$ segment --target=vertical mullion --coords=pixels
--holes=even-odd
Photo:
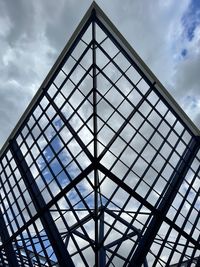
[[[99,252],[99,267],[105,267],[106,265],[106,252],[103,244],[102,242]],[[101,243],[104,239],[104,210],[103,210],[101,215],[99,219],[100,219],[99,232],[99,242]]]
[[[93,73],[92,72],[93,80],[93,126],[94,146],[94,163],[96,162],[98,154],[97,147],[97,90],[96,61],[96,39],[95,10],[93,10],[92,31],[92,53]],[[98,249],[99,239],[98,218],[98,189],[99,185],[98,172],[96,167],[94,170],[94,210],[95,230],[95,266],[99,266],[99,254]]]

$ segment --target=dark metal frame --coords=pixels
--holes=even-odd
[[[199,131],[193,124],[113,25],[97,5],[93,3],[39,90],[36,96],[1,151],[0,169],[1,205],[0,223],[1,227],[0,262],[3,266],[76,266],[78,260],[82,266],[173,266],[199,261],[200,244],[197,236],[200,232],[199,226],[198,205],[200,170],[200,146]],[[102,64],[99,60],[100,53],[105,60]],[[122,78],[128,84],[125,92]],[[188,209],[187,214],[182,214],[187,205]],[[115,52],[109,50],[112,45]],[[134,71],[135,75],[128,72]]]

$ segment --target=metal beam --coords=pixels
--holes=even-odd
[[[58,57],[56,61],[41,85],[36,94],[22,115],[19,121],[13,130],[1,149],[0,150],[0,158],[9,145],[10,139],[11,141],[14,137],[15,139],[16,134],[20,129],[23,125],[24,123],[27,119],[27,114],[30,114],[41,97],[43,93],[44,88],[47,89],[56,76],[60,69],[64,64],[64,63],[73,51],[73,50],[80,39],[89,26],[91,22],[91,13],[94,7],[94,5],[96,9],[96,4],[93,3],[88,10],[80,22],[69,40],[66,45],[63,49],[61,53]]]
[[[99,6],[95,3],[96,17],[97,17],[96,22],[102,29],[120,49],[123,53],[130,61],[134,67],[143,76],[145,76],[146,81],[150,84],[155,83],[155,89],[162,98],[167,105],[170,106],[173,111],[179,118],[186,126],[190,132],[197,136],[200,136],[200,131],[197,127],[180,107],[175,100],[153,73],[136,52],[132,47],[115,26],[105,14]]]
[[[197,241],[191,236],[185,232],[182,228],[177,225],[172,221],[168,218],[164,216],[162,212],[157,209],[139,194],[135,191],[134,191],[126,184],[119,178],[100,163],[98,165],[98,169],[103,173],[115,183],[134,198],[137,200],[148,209],[156,216],[160,218],[164,223],[164,221],[176,230],[176,231],[181,233],[183,237],[184,237],[197,247],[197,249],[200,249],[200,243]]]
[[[198,152],[199,146],[194,137],[188,146],[185,150],[183,156],[178,163],[177,166],[172,175],[170,183],[167,191],[163,197],[161,202],[157,209],[158,209],[159,213],[162,213],[162,216],[166,216],[167,213],[176,196],[177,193],[189,169],[192,162],[195,157],[197,152]],[[130,261],[128,267],[135,266],[139,267],[143,264],[145,259],[156,236],[163,222],[163,219],[155,214],[154,215],[145,233],[141,239],[137,248],[133,256]]]
[[[100,218],[99,219],[99,244],[101,244],[99,250],[99,267],[105,267],[106,265],[106,251],[104,245],[103,243],[102,245],[102,242],[104,238],[104,210],[101,214]]]
[[[5,242],[6,244],[15,238],[23,231],[29,227],[32,223],[34,221],[39,218],[49,209],[65,195],[72,189],[86,176],[93,170],[93,165],[91,164],[84,170],[73,180],[72,180],[70,184],[66,185],[66,187],[60,192],[51,200],[43,207],[38,210],[36,214],[26,223],[18,230]],[[3,245],[0,245],[0,249],[2,249]]]
[[[46,204],[44,199],[39,189],[31,172],[30,171],[21,151],[16,141],[12,140],[10,143],[10,149],[13,156],[16,162],[21,175],[34,204],[37,211],[40,211]],[[57,258],[60,266],[63,267],[69,266],[70,267],[75,267],[73,262],[69,254],[57,228],[53,219],[49,211],[50,210],[46,210],[40,218],[48,237]]]
[[[187,266],[191,266],[192,263],[196,263],[196,267],[200,266],[200,257],[195,257],[195,258],[183,261],[183,262],[178,263],[170,265],[169,267],[179,267],[184,266],[182,267]]]
[[[96,24],[95,22],[96,12],[94,8],[92,11],[92,55],[93,71],[92,75],[93,79],[93,122],[94,150],[94,157],[93,159],[95,164],[98,155],[97,146],[97,95],[97,88],[96,67],[96,46],[95,42],[96,38]],[[95,266],[98,266],[99,262],[99,250],[98,246],[99,240],[98,217],[98,192],[99,184],[98,171],[95,167],[94,172],[94,209],[95,207],[94,213],[95,233]]]
[[[150,223],[142,239],[138,241],[139,244],[134,255],[133,255],[129,266],[139,266],[142,264],[147,267],[146,257],[161,225],[165,221],[182,235],[199,248],[200,246],[196,240],[185,232],[166,216],[167,213],[187,172],[198,149],[197,143],[194,138],[185,152],[172,176],[163,198],[157,208],[152,205],[144,198],[138,194],[109,170],[99,163],[100,160],[119,136],[121,132],[130,120],[134,113],[138,111],[136,106],[133,112],[129,115],[102,152],[98,158],[97,97],[97,79],[96,50],[97,48],[95,23],[97,23],[118,48],[122,54],[126,57],[134,68],[141,74],[143,79],[150,85],[149,94],[152,87],[159,97],[192,135],[200,135],[199,131],[192,123],[152,73],[101,10],[94,1],[87,13],[49,74],[43,83],[38,93],[1,151],[0,154],[2,156],[7,146],[11,146],[11,151],[37,211],[37,214],[34,216],[10,237],[1,213],[0,216],[0,235],[4,237],[4,241],[0,248],[5,248],[6,255],[10,261],[8,265],[15,267],[17,262],[16,254],[13,249],[12,242],[20,234],[32,223],[38,218],[40,218],[48,237],[57,257],[60,266],[74,266],[66,247],[69,241],[67,237],[65,245],[48,208],[54,204],[80,181],[85,175],[93,171],[94,175],[94,206],[94,214],[84,218],[86,220],[93,215],[94,222],[95,242],[95,266],[105,267],[106,263],[106,248],[103,244],[106,237],[104,232],[105,222],[103,213],[99,215],[99,197],[100,193],[99,184],[99,169],[117,184],[115,192],[121,187],[133,197],[137,199],[143,205],[152,211],[152,217],[149,216]],[[89,166],[56,196],[46,203],[30,171],[19,147],[15,139],[17,134],[21,130],[39,102],[42,95],[46,92],[63,65],[65,61],[70,55],[80,40],[83,34],[87,29],[92,22],[92,41],[76,63],[64,80],[69,79],[71,74],[80,63],[87,51],[91,48],[92,52],[92,72],[93,86],[92,90],[93,98],[93,132],[94,156],[89,150],[57,106],[48,94],[45,95],[65,125],[69,130],[91,162]],[[130,237],[131,233],[110,244],[112,247],[116,242],[121,242]],[[81,219],[78,224],[72,225],[75,227],[84,224],[84,220]],[[84,235],[75,230],[74,233],[84,239]],[[126,225],[127,224],[115,215],[115,219]],[[115,84],[106,77],[115,89]],[[85,203],[85,198],[81,196],[81,201]],[[109,60],[113,60],[107,53],[106,55]],[[140,104],[146,99],[144,95]],[[82,77],[83,80],[78,80],[81,84],[85,77]],[[118,254],[113,251],[113,257]],[[79,87],[76,84],[74,91]],[[103,76],[103,70],[99,70]],[[15,257],[12,260],[13,252]],[[82,125],[86,125],[85,121]]]

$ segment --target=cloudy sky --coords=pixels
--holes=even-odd
[[[36,0],[32,1],[22,0],[1,0],[0,5],[0,96],[0,148],[16,124],[25,109],[38,89],[45,77],[91,3],[91,0],[80,1],[74,0]],[[195,124],[200,125],[200,92],[199,88],[200,80],[199,70],[200,60],[200,5],[198,0],[182,0],[180,6],[180,1],[168,0],[128,0],[122,1],[118,0],[102,1],[96,1],[145,62],[175,98]],[[111,192],[112,186],[111,180],[106,178],[101,186],[105,196]],[[116,158],[108,152],[101,163],[109,168],[106,163],[112,165]],[[115,142],[110,151],[115,155],[119,154],[122,145]],[[138,177],[143,175],[138,172],[145,167],[146,162],[139,162],[133,166],[138,173]],[[122,177],[123,168],[118,164],[111,170]],[[72,141],[68,148],[76,156],[76,147]],[[131,165],[133,160],[128,161],[129,153],[126,149],[124,162]],[[38,156],[38,163],[40,171],[43,167],[46,173],[45,167]],[[78,131],[86,143],[86,138],[94,138]],[[55,180],[51,183],[55,196],[57,193]],[[50,157],[50,147],[46,146],[46,158]],[[102,119],[103,115],[108,116],[107,110],[102,107]],[[121,126],[114,119],[113,124],[116,128]],[[144,193],[145,186],[143,183],[139,193]],[[107,141],[103,131],[98,135]],[[58,142],[55,138],[54,146],[58,149]],[[58,165],[54,164],[54,169],[57,175]],[[146,152],[145,157],[150,161],[150,155]],[[79,101],[76,97],[72,97],[72,103],[75,107],[73,100]],[[38,172],[34,177],[38,175],[36,182],[40,182]],[[71,199],[74,199],[74,192],[71,192]],[[47,201],[46,191],[44,191],[44,196]],[[142,129],[146,133],[150,134],[146,129]],[[148,174],[148,178],[156,174]],[[78,159],[83,163],[82,156]],[[103,101],[97,104],[101,107]],[[77,124],[74,120],[74,130]],[[37,156],[32,147],[32,153]],[[66,159],[69,160],[69,156],[65,154]],[[70,171],[74,175],[75,169]],[[114,103],[118,101],[115,96]],[[110,164],[106,156],[110,158]],[[129,185],[126,179],[127,184],[132,187],[133,183]],[[137,129],[136,120],[134,122]],[[53,170],[53,160],[51,166]],[[158,189],[159,192],[162,182]],[[133,149],[131,152],[133,157]]]
[[[32,1],[20,0],[1,0],[0,5],[0,118],[0,146],[2,146],[45,77],[92,1],[88,0],[83,1],[71,0],[36,0]],[[195,123],[200,127],[200,4],[199,0],[184,0],[180,1],[168,0],[164,1],[158,0],[151,1],[145,0],[124,0],[122,5],[122,0],[111,0],[107,1],[99,0],[96,1],[137,52]]]

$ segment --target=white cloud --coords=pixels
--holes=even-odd
[[[0,143],[2,145],[23,112],[25,108],[41,83],[56,57],[75,28],[91,1],[86,1],[79,6],[76,2],[59,0],[58,2],[49,1],[29,3],[22,0],[18,6],[4,2],[1,5],[1,56],[2,63],[1,68],[0,90],[1,94],[1,122]],[[181,5],[173,1],[167,1],[163,2],[159,1],[150,2],[142,1],[126,1],[122,6],[120,1],[99,1],[97,2],[131,44],[134,48],[160,79],[171,91],[179,103],[185,108],[185,99],[185,95],[191,95],[199,98],[198,94],[199,74],[198,76],[199,62],[198,58],[199,52],[199,30],[197,26],[194,32],[194,37],[191,42],[184,39],[184,27],[182,21],[182,16],[190,9],[189,0],[184,0]],[[197,107],[191,109],[185,109],[193,120],[199,123],[199,113]],[[181,52],[184,49],[188,50],[186,58],[180,60]],[[15,113],[10,110],[10,104],[15,107]],[[15,101],[11,104],[9,100],[12,95]],[[14,85],[9,81],[15,81]],[[23,94],[23,98],[19,97]]]
[[[85,1],[82,5],[76,1],[65,1],[61,0],[56,2],[52,1],[36,1],[29,5],[22,0],[14,13],[14,7],[4,3],[2,9],[5,13],[0,19],[1,24],[0,37],[1,56],[0,99],[1,122],[0,143],[3,143],[42,81],[50,67],[84,13],[86,6],[92,1]],[[192,40],[187,40],[182,18],[190,7],[190,0],[183,0],[181,4],[173,1],[128,1],[123,4],[119,1],[99,1],[100,5],[121,32],[158,77],[170,90],[191,118],[200,124],[199,66],[199,57],[200,53],[199,46],[199,35],[200,29],[197,25],[194,31]],[[115,159],[114,155],[119,154],[123,144],[119,138],[112,147],[113,155],[107,154],[102,161],[108,169]],[[117,187],[106,178],[101,187],[103,193],[109,198],[110,193]],[[104,101],[100,101],[99,110],[101,117],[105,119],[111,114]],[[99,135],[101,143],[107,144],[111,135],[104,130]],[[78,133],[88,143],[92,137],[87,128]],[[113,118],[108,122],[117,130],[121,124],[120,117]],[[124,165],[118,164],[115,170],[116,174],[123,176],[127,169]],[[80,149],[79,145],[72,141],[69,147],[74,156]],[[71,103],[75,108],[78,101],[82,101],[82,96],[79,94],[71,99]],[[74,117],[71,121],[71,125],[75,128],[82,125],[81,120]],[[123,154],[125,164],[131,165],[132,161],[128,152]],[[134,167],[138,173],[143,173],[144,165],[139,162]],[[131,177],[125,182],[130,185],[135,185],[138,180]],[[108,99],[116,106],[120,97],[113,98],[107,95]],[[75,83],[80,77],[80,70],[72,77]],[[73,215],[68,217],[69,225],[76,221]],[[83,118],[87,118],[87,109],[80,111]],[[58,192],[53,181],[51,185],[54,195]],[[145,185],[139,187],[138,192],[143,196]],[[145,156],[149,161],[152,154],[147,149]],[[58,95],[56,104],[61,105],[62,97]],[[116,74],[111,67],[110,74],[113,78]],[[162,186],[158,185],[157,192],[162,193]],[[130,138],[125,132],[122,137],[126,140]],[[155,197],[153,193],[148,200],[153,202]],[[64,132],[61,137],[69,138],[68,133]],[[83,168],[89,164],[88,158],[84,163]],[[120,206],[121,199],[115,200]],[[47,192],[43,191],[43,195],[47,198]],[[75,199],[73,191],[70,197]],[[82,162],[82,156],[77,160]],[[35,176],[39,173],[33,170]],[[135,139],[136,148],[138,144]],[[84,185],[86,190],[88,185]],[[112,238],[116,238],[115,233]],[[125,110],[123,114],[127,115]],[[159,162],[158,167],[162,164]],[[87,254],[86,258],[90,258]]]

